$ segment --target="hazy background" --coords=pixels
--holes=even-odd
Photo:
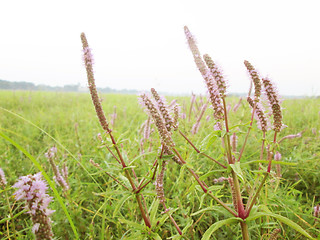
[[[191,54],[187,46],[182,26],[187,25],[196,38],[201,52],[210,54],[223,70],[230,86],[229,92],[246,93],[250,82],[242,60],[248,59],[263,76],[267,76],[277,83],[281,95],[306,95],[311,96],[320,95],[320,1],[289,1],[283,0],[255,1],[186,1],[163,0],[159,1],[146,0],[118,1],[38,1],[23,1],[0,1],[1,35],[0,40],[0,79],[12,81],[24,81],[53,86],[61,86],[67,84],[80,84],[86,87],[86,75],[82,60],[80,33],[85,32],[94,55],[96,83],[100,87],[122,88],[142,90],[154,87],[159,91],[178,93],[204,92],[204,83],[195,65]]]

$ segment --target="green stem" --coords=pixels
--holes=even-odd
[[[223,100],[224,112],[225,118],[224,116],[225,121],[225,125],[227,134],[226,133],[227,137],[227,151],[228,159],[228,163],[231,164],[233,163],[231,149],[230,138],[229,133],[228,120],[226,106],[226,102],[224,97],[221,99]]]
[[[245,221],[242,221],[240,222],[242,234],[243,240],[250,240],[248,226]]]
[[[260,160],[264,159],[263,158],[264,148],[265,143],[266,133],[267,132],[263,131],[262,145],[261,145]]]
[[[108,132],[114,147],[115,148],[120,161],[126,176],[129,181],[132,188],[132,191],[135,192],[136,190],[136,186],[131,176],[123,159],[122,155],[114,138],[111,132],[110,131]],[[147,216],[145,211],[147,211],[147,209],[144,209],[144,207],[141,201],[139,194],[135,193],[136,197],[139,207],[142,217],[144,220],[146,226],[150,228],[151,228],[151,224],[150,220]]]
[[[6,199],[8,205],[10,217],[10,220],[13,216],[12,210],[11,208],[9,198],[7,191],[5,191]],[[13,220],[12,222],[12,226],[15,239],[16,237],[16,233],[15,224]]]
[[[248,205],[247,204],[246,211],[246,217],[248,217],[252,208],[255,203],[258,196],[267,178],[269,174],[270,173],[266,172],[264,177],[261,182],[258,189],[257,190],[254,196]]]
[[[251,120],[248,131],[247,132],[245,139],[245,141],[241,149],[240,154],[237,161],[239,162],[241,158],[245,148],[248,138],[250,132],[253,124],[254,115],[256,107],[256,103],[253,108],[251,119]]]

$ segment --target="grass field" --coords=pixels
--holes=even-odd
[[[180,236],[159,202],[156,196],[155,186],[152,182],[141,191],[150,216],[152,229],[145,228],[134,194],[122,187],[130,185],[122,169],[104,145],[112,147],[110,140],[106,138],[97,118],[89,93],[32,92],[19,91],[0,91],[0,165],[6,176],[8,184],[0,190],[0,239],[32,239],[32,223],[28,214],[23,213],[23,203],[14,199],[12,186],[20,176],[37,173],[41,170],[48,175],[56,189],[56,193],[49,187],[48,194],[54,198],[49,207],[56,211],[51,215],[53,231],[56,239],[149,239],[200,239],[211,225],[232,215],[204,194],[186,169],[169,160],[164,179],[164,187],[167,207],[184,234]],[[315,238],[320,236],[318,219],[313,216],[314,207],[320,203],[320,98],[308,98],[306,99],[285,99],[282,104],[283,110],[283,121],[288,127],[281,131],[278,139],[288,135],[301,133],[301,137],[285,139],[278,146],[282,156],[281,172],[282,177],[276,176],[276,168],[275,164],[262,192],[254,211],[258,213],[260,208],[282,216],[299,225],[302,229]],[[153,125],[151,135],[141,148],[143,136],[142,124],[149,118],[139,104],[136,95],[102,95],[102,105],[116,140],[124,159],[135,172],[138,181],[150,171],[159,154],[160,143],[156,128]],[[212,115],[212,109],[208,108],[202,120],[199,132],[194,135],[190,132],[203,102],[198,96],[194,108],[190,112],[190,97],[168,97],[168,102],[176,98],[187,118],[179,118],[179,127],[200,150],[213,157],[221,163],[225,162],[221,141],[213,132],[214,121],[205,118]],[[228,182],[216,183],[215,180],[222,176],[228,176],[227,170],[198,154],[189,145],[178,133],[174,131],[173,138],[179,151],[190,166],[208,185],[216,197],[224,200],[228,205],[232,205]],[[246,180],[240,183],[245,196],[257,180],[259,173],[259,159],[262,134],[254,123],[241,163],[242,172]],[[248,223],[251,239],[269,239],[272,231],[277,228],[282,229],[278,239],[308,239],[294,227],[279,218],[266,215],[255,219]],[[236,132],[238,137],[238,148],[242,146],[251,116],[249,106],[244,99],[236,113],[232,110],[239,100],[235,97],[226,99],[231,108],[229,112],[231,133]],[[61,169],[64,164],[70,169],[68,179],[71,190],[65,191],[53,181],[54,174],[45,154],[54,145],[58,150],[55,162]],[[241,230],[239,225],[230,222],[222,226],[212,234],[211,239],[241,239]],[[90,159],[99,164],[100,169],[90,163]],[[272,130],[266,134],[268,139],[272,139]],[[260,165],[264,168],[268,165],[262,161]],[[99,140],[98,133],[102,135],[103,143]]]

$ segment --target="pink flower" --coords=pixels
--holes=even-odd
[[[2,169],[1,167],[0,170],[0,186],[6,187],[5,186],[7,183],[5,175],[3,170]]]
[[[83,50],[83,59],[86,64],[94,65],[93,64],[94,62],[92,53],[90,48],[89,47],[85,47]]]
[[[280,161],[282,156],[281,155],[279,152],[276,152],[275,156],[274,154],[274,158],[276,161]]]
[[[32,231],[35,235],[37,240],[44,239],[52,239],[53,235],[51,227],[51,220],[49,216],[55,211],[47,208],[52,199],[46,192],[48,188],[46,182],[42,178],[41,172],[36,174],[24,176],[19,178],[19,181],[12,186],[19,189],[14,193],[16,200],[25,200],[25,208],[30,215],[33,223]]]

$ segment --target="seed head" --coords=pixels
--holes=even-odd
[[[278,94],[275,88],[273,83],[267,78],[263,78],[262,80],[265,92],[267,96],[270,107],[271,107],[274,121],[273,122],[273,128],[275,132],[280,132],[283,126],[282,119],[282,115],[279,98]]]
[[[174,147],[175,145],[171,137],[171,132],[168,131],[166,127],[165,123],[162,117],[159,112],[155,106],[146,94],[141,94],[140,97],[141,103],[146,109],[148,113],[152,118],[156,126],[160,136],[163,144],[169,147]]]
[[[255,102],[259,102],[261,94],[261,81],[257,72],[253,66],[252,67],[251,63],[246,60],[245,59],[244,63],[252,80],[254,84],[255,90],[255,96],[254,100]]]
[[[110,132],[112,132],[111,131],[107,122],[104,112],[102,108],[101,102],[99,98],[95,83],[94,75],[92,66],[93,62],[92,54],[87,41],[86,37],[84,33],[81,33],[81,39],[83,47],[83,58],[84,60],[87,73],[88,84],[91,96],[100,124],[105,131]]]
[[[268,117],[267,119],[264,112],[265,112],[263,105],[262,106],[261,102],[254,102],[251,97],[247,97],[247,100],[252,109],[253,109],[255,105],[255,117],[258,121],[258,128],[264,132],[265,132],[268,130],[269,126]]]
[[[200,52],[197,46],[196,45],[194,38],[187,27],[185,26],[184,31],[185,29],[185,34],[190,48],[194,58],[194,60],[202,76],[203,77],[207,87],[210,99],[212,105],[214,110],[214,117],[218,120],[224,119],[223,107],[221,102],[220,95],[217,85],[210,71],[206,66],[204,62],[201,57]]]
[[[206,64],[215,80],[217,86],[220,93],[220,95],[223,99],[226,95],[226,82],[220,70],[217,65],[216,65],[208,54],[205,54],[203,57],[206,63]]]
[[[278,235],[281,231],[281,229],[279,228],[275,229],[274,229],[271,234],[269,240],[277,240],[278,239]]]
[[[68,171],[66,166],[65,165],[62,171],[63,174],[61,175],[60,171],[57,165],[55,164],[54,159],[57,149],[56,147],[51,147],[45,155],[47,158],[51,166],[55,176],[54,177],[55,182],[60,186],[62,187],[64,191],[66,191],[70,189],[68,182],[67,184],[67,179]]]
[[[168,107],[167,106],[164,100],[165,99],[162,99],[154,88],[151,88],[151,92],[157,104],[157,106],[165,122],[166,127],[169,132],[173,126],[173,120],[169,113]]]

